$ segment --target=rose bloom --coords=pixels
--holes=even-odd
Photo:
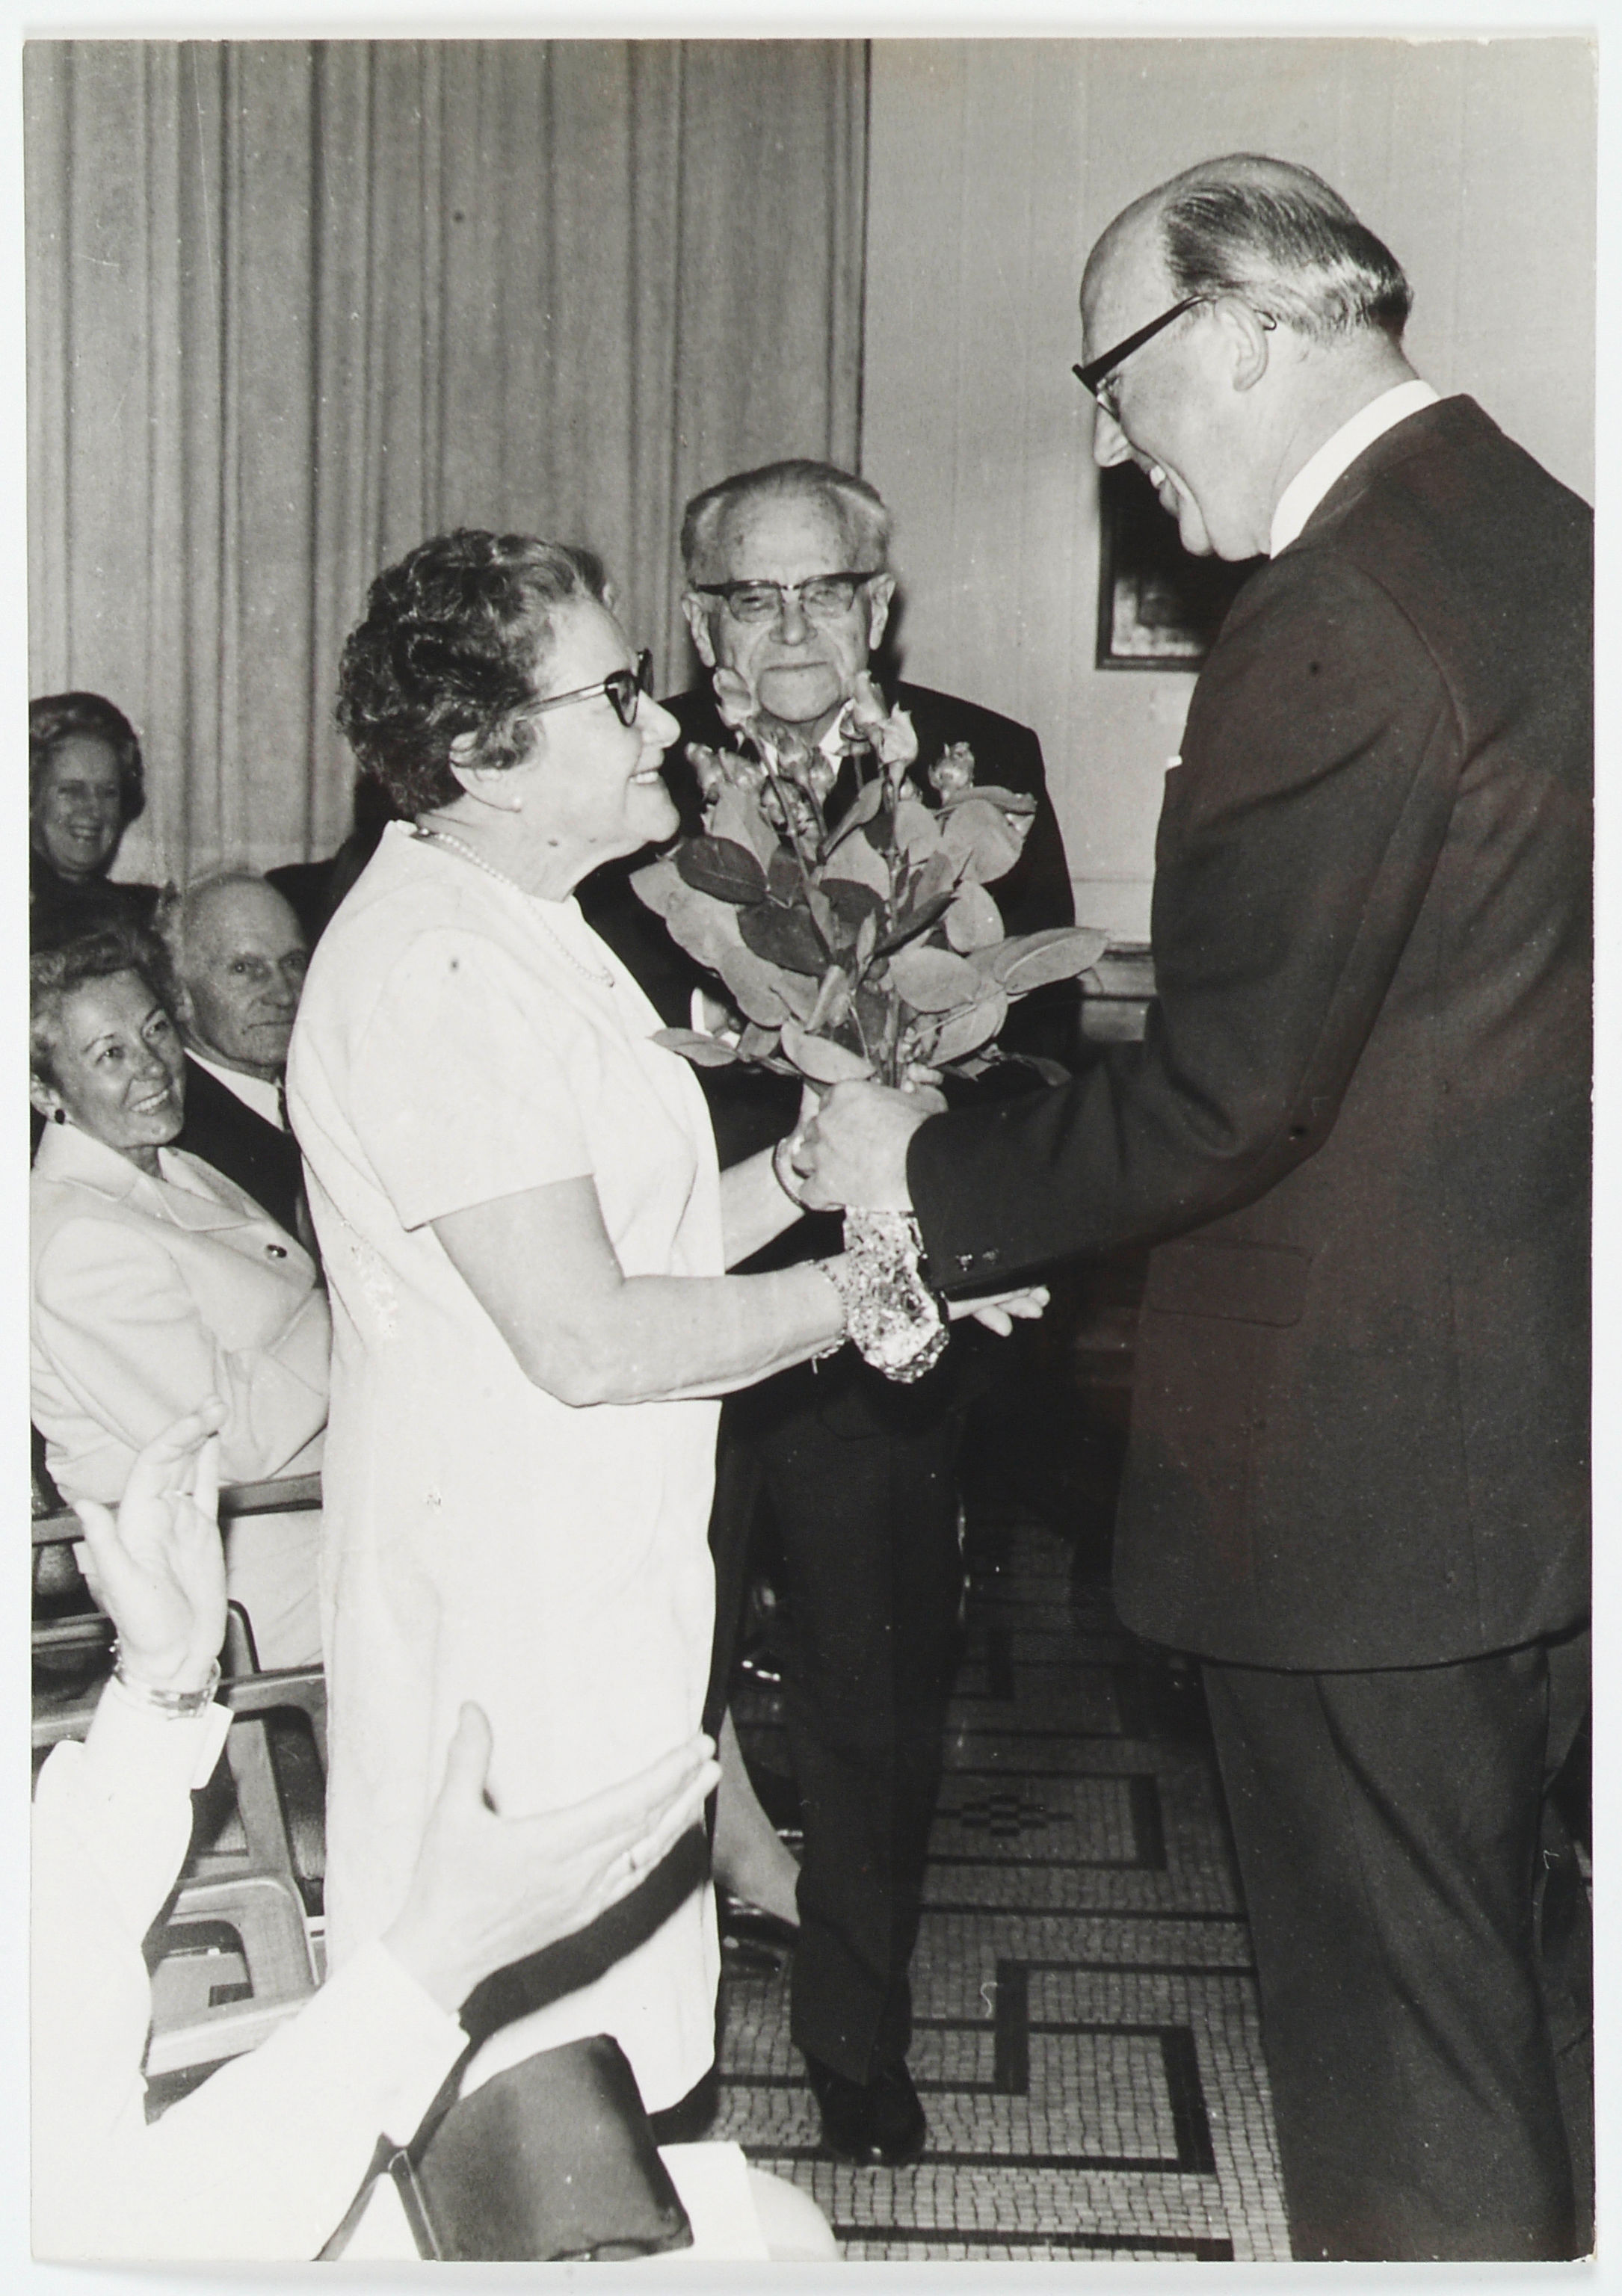
[[[971,749],[966,742],[950,744],[929,770],[929,778],[933,787],[942,795],[961,794],[974,785],[975,764]]]

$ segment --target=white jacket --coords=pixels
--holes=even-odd
[[[48,1465],[65,1499],[119,1500],[137,1450],[212,1392],[225,1404],[219,1473],[227,1483],[316,1472],[321,1464],[330,1373],[331,1316],[310,1256],[236,1185],[200,1159],[180,1151],[160,1150],[160,1179],[151,1179],[127,1157],[71,1126],[48,1126],[41,1142],[31,1181],[31,1400],[33,1419],[46,1439]],[[243,1518],[225,1529],[227,1590],[251,1623],[258,1663],[269,1667],[310,1664],[321,1656],[317,1587],[322,1518],[312,1511]]]
[[[237,1481],[315,1471],[326,1415],[332,1327],[311,1257],[237,1186],[199,1159],[178,1150],[160,1150],[160,1179],[149,1178],[127,1157],[72,1126],[46,1126],[31,1178],[31,1414],[46,1439],[49,1468],[65,1499],[119,1500],[136,1451],[211,1391],[227,1406],[219,1459],[222,1480]]]

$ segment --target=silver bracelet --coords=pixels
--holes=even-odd
[[[208,1677],[198,1689],[188,1691],[168,1691],[131,1679],[125,1670],[123,1653],[116,1637],[111,1647],[114,1660],[113,1677],[127,1694],[170,1719],[192,1718],[202,1713],[213,1701],[221,1681],[221,1669],[217,1660],[211,1665]]]
[[[799,1209],[808,1209],[793,1183],[798,1177],[787,1154],[798,1135],[791,1133],[780,1138],[773,1149],[771,1161],[774,1178],[781,1190]]]
[[[920,1378],[938,1362],[950,1338],[945,1310],[922,1273],[922,1240],[914,1215],[905,1211],[850,1208],[844,1218],[845,1260],[819,1262],[845,1304],[847,1332],[865,1360],[893,1381],[907,1384]]]
[[[842,1317],[841,1328],[838,1335],[815,1349],[807,1359],[814,1368],[842,1349],[849,1336],[848,1321],[848,1301],[842,1266],[835,1260],[824,1258],[804,1263],[810,1268],[824,1276],[835,1291],[840,1303]]]

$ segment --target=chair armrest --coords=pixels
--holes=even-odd
[[[322,1505],[322,1480],[318,1474],[246,1482],[223,1488],[219,1493],[219,1520],[224,1522],[248,1516],[314,1510]],[[69,1508],[32,1521],[32,1545],[41,1546],[75,1542],[84,1538],[78,1513]]]

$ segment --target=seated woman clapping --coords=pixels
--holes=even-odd
[[[54,1482],[67,1502],[119,1500],[137,1450],[207,1394],[222,1398],[221,1472],[232,1482],[308,1473],[319,1467],[327,1409],[331,1323],[312,1258],[249,1196],[201,1160],[171,1148],[184,1116],[184,1055],[160,987],[160,958],[143,936],[109,929],[31,959],[31,1101],[46,1120],[31,1179],[31,1405]],[[308,1513],[252,1517],[232,1525],[226,1550],[230,1591],[247,1613],[260,1665],[299,1665],[320,1655],[315,1578],[320,1517]]]
[[[33,1854],[33,2225],[35,2255],[50,2259],[309,2259],[328,2241],[367,2168],[380,2130],[406,2141],[468,2041],[455,2013],[473,1986],[504,1964],[556,1942],[626,1894],[696,1819],[717,1774],[706,1741],[693,1737],[623,1784],[552,1815],[504,1819],[487,1802],[490,1727],[477,1706],[463,1707],[404,1902],[391,1927],[255,2053],[238,2058],[148,2125],[140,2066],[152,2005],[141,1939],[172,1886],[191,1833],[189,1787],[213,1767],[229,1718],[211,1698],[225,1617],[225,1581],[213,1507],[222,1407],[214,1400],[160,1434],[134,1461],[117,1519],[93,1502],[83,1506],[86,1539],[120,1639],[120,1660],[83,1742],[60,1745],[43,1767],[35,1805]],[[761,2177],[750,2190],[774,2254],[831,2253],[833,2245],[807,2204]]]

